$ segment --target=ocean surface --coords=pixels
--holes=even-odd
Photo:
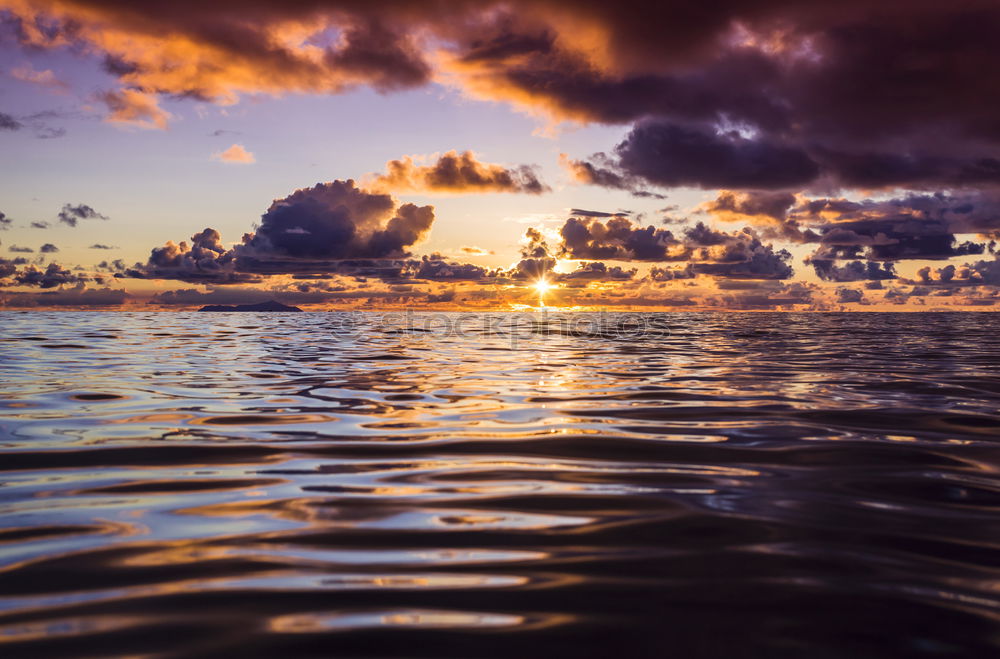
[[[857,314],[655,314],[97,313],[15,311],[0,313],[0,657],[679,657],[987,657],[1000,653],[1000,315],[991,313]]]

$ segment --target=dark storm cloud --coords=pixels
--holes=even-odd
[[[950,148],[960,141],[1000,140],[1000,124],[994,110],[1000,100],[1000,85],[987,72],[1000,69],[994,35],[1000,32],[1000,7],[991,0],[884,2],[850,0],[834,3],[804,3],[787,0],[722,0],[702,9],[684,1],[519,0],[434,2],[393,1],[370,3],[347,0],[237,3],[229,1],[207,5],[189,0],[151,4],[140,13],[126,0],[83,0],[71,4],[50,2],[25,3],[10,11],[22,43],[33,48],[54,48],[69,42],[81,52],[95,52],[105,57],[105,69],[133,88],[169,95],[231,102],[242,93],[338,92],[363,83],[382,91],[423,85],[442,72],[473,95],[505,101],[563,118],[623,125],[652,115],[677,125],[742,125],[760,132],[765,144],[783,136],[808,148],[830,148],[846,153],[872,152],[874,143],[899,145],[879,152],[906,153],[912,141],[924,142],[932,129],[936,144],[921,158],[958,153],[974,162],[980,154]],[[440,62],[444,71],[431,71],[430,62]]]
[[[417,279],[432,281],[480,281],[485,279],[489,273],[485,268],[471,264],[454,263],[440,258],[432,258],[424,256],[419,262],[411,262],[410,270],[411,276]]]
[[[601,259],[652,261],[683,260],[687,257],[687,251],[671,231],[650,226],[641,227],[624,217],[613,217],[604,222],[599,219],[571,217],[565,222],[560,231],[562,239],[560,254],[570,259],[603,260]]]
[[[259,281],[263,275],[290,274],[297,276],[341,274],[397,279],[417,276],[421,270],[428,278],[472,276],[473,271],[459,264],[436,263],[427,265],[406,260],[410,248],[426,236],[434,221],[433,206],[398,205],[390,195],[370,192],[357,187],[353,180],[339,180],[298,190],[283,199],[275,200],[263,215],[256,230],[243,236],[242,244],[231,248],[224,246],[219,231],[209,228],[178,244],[171,242],[153,249],[147,262],[118,273],[126,277],[175,279],[180,281],[232,284]]]
[[[667,3],[661,4],[670,25],[659,25],[658,43],[614,31],[621,15],[633,9],[619,4],[602,16],[619,51],[601,55],[614,61],[597,67],[585,55],[558,49],[559,39],[540,46],[528,56],[494,58],[479,82],[485,95],[538,106],[567,117],[618,124],[654,116],[651,125],[664,127],[652,134],[642,129],[645,119],[619,148],[627,156],[613,168],[595,162],[592,183],[627,188],[637,176],[665,185],[747,188],[760,172],[750,165],[756,158],[773,166],[757,188],[803,187],[822,174],[843,185],[860,187],[966,185],[999,181],[1000,167],[994,151],[984,143],[1000,140],[1000,124],[993,109],[1000,100],[1000,85],[980,72],[1000,66],[1000,57],[993,46],[1000,23],[1000,7],[986,2],[908,3],[906,8],[859,2],[807,6],[768,2],[712,6],[717,20],[698,20]],[[720,164],[720,170],[679,171],[671,163],[700,155]],[[703,29],[683,36],[687,47],[673,48],[660,45],[693,22]],[[731,134],[734,126],[746,140],[719,139]],[[634,52],[658,53],[655,59],[634,58]]]
[[[577,183],[627,191],[635,197],[665,199],[665,195],[648,191],[641,178],[622,172],[616,163],[605,154],[600,153],[592,155],[590,161],[570,159],[566,154],[560,154],[560,164],[567,172],[572,180]]]
[[[0,257],[0,281],[14,275],[17,271],[17,267],[19,264],[13,260]]]
[[[76,284],[89,281],[89,277],[79,275],[56,263],[51,263],[44,269],[40,269],[34,265],[29,265],[13,276],[16,285],[27,286],[34,286],[44,289],[52,288],[66,284]]]
[[[818,259],[852,259],[863,258],[868,260],[893,261],[908,259],[928,259],[937,260],[966,255],[982,254],[985,249],[985,244],[968,241],[959,242],[953,234],[948,231],[945,224],[917,220],[870,220],[844,223],[836,227],[827,227],[822,231],[821,245],[811,258]]]
[[[690,261],[689,268],[695,273],[721,277],[757,279],[784,279],[794,274],[790,265],[791,254],[785,250],[775,250],[772,245],[764,245],[753,230],[748,228],[732,233],[714,230],[700,222],[686,229],[678,236],[669,230],[650,226],[642,227],[623,217],[613,217],[606,221],[574,217],[566,221],[560,232],[562,238],[557,255],[572,259],[603,259],[629,261]]]
[[[260,260],[272,258],[308,259],[397,258],[406,256],[410,247],[425,237],[434,221],[433,206],[418,206],[408,203],[397,206],[390,195],[368,192],[356,187],[353,180],[339,180],[299,190],[283,199],[275,201],[263,216],[256,233],[248,237],[238,249],[241,258]]]
[[[872,261],[865,262],[859,261],[852,261],[838,266],[835,261],[830,259],[820,259],[812,258],[806,260],[806,264],[811,264],[819,278],[827,281],[846,282],[869,280],[885,280],[897,278],[894,269],[894,264],[890,262],[881,263]]]
[[[71,227],[76,227],[80,220],[95,219],[108,220],[108,217],[98,212],[88,205],[84,204],[75,205],[65,204],[58,215],[58,220],[63,223]]]
[[[325,63],[331,69],[364,81],[379,91],[383,92],[419,86],[430,80],[431,70],[415,42],[404,29],[394,30],[379,19],[359,20],[346,29],[343,35],[343,44],[339,49],[326,51]]]
[[[819,173],[819,166],[800,148],[763,137],[745,138],[735,131],[719,132],[708,126],[701,127],[685,126],[658,120],[646,120],[636,125],[625,139],[615,149],[617,167],[631,175],[638,176],[654,184],[671,187],[679,186],[751,188],[766,189],[800,187],[813,181]]]
[[[839,303],[860,303],[864,302],[864,294],[862,290],[852,289],[845,287],[838,287],[836,290],[836,301]]]
[[[633,269],[626,270],[618,266],[608,266],[602,262],[586,262],[580,264],[573,272],[559,274],[555,277],[556,281],[570,284],[579,283],[583,284],[594,281],[624,281],[632,279],[636,276],[637,270]]]
[[[389,192],[398,191],[425,192],[474,193],[496,192],[541,194],[551,189],[540,180],[533,166],[524,165],[509,167],[479,161],[471,151],[460,152],[450,151],[438,157],[432,164],[420,165],[410,157],[389,161],[386,166],[386,172],[374,177],[366,185],[372,188]]]
[[[260,280],[254,275],[235,272],[235,256],[232,250],[222,245],[220,232],[208,227],[201,232],[191,236],[191,242],[181,241],[178,245],[169,240],[164,246],[153,248],[147,262],[124,270],[119,269],[119,275],[136,278],[171,279],[199,283],[205,282],[224,283],[238,283]]]
[[[824,170],[840,185],[851,188],[885,188],[900,186],[915,188],[945,186],[966,186],[993,183],[1000,183],[1000,160],[988,157],[976,157],[970,158],[886,152],[842,152],[829,149],[818,149],[815,156],[823,165]]]
[[[933,268],[926,266],[918,270],[916,280],[905,280],[909,283],[914,283],[926,287],[947,288],[977,286],[1000,286],[1000,256],[995,256],[993,260],[981,260],[956,266],[952,264],[938,268]]]
[[[853,201],[845,199],[816,199],[805,202],[790,212],[796,221],[812,224],[818,234],[820,246],[811,258],[815,262],[836,259],[891,261],[907,259],[945,259],[958,256],[982,254],[986,248],[985,243],[959,239],[956,234],[975,233],[986,236],[994,235],[1000,228],[1000,199],[993,193],[976,192],[954,196],[942,194],[927,195],[913,194],[894,199]]]

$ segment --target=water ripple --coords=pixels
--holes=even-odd
[[[997,653],[1000,599],[1000,322],[994,314],[483,314],[479,315],[60,313],[4,312],[0,356],[0,656],[80,656],[80,647],[100,656],[395,656],[406,657],[613,656],[757,656],[780,657],[988,656]]]

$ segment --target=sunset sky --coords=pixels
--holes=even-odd
[[[990,310],[1000,299],[1000,266],[995,241],[1000,234],[1000,5],[993,0],[807,3],[776,0],[650,3],[552,0],[492,2],[323,1],[171,2],[0,0],[0,307],[181,309],[273,299],[307,308],[521,309],[539,305],[538,280],[548,282],[545,305],[570,308],[710,310]]]

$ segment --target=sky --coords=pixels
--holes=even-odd
[[[597,309],[861,311],[993,310],[1000,299],[1000,112],[999,4],[992,0],[814,3],[785,0],[607,2],[592,0],[361,2],[355,0],[171,2],[0,0],[0,308],[184,309],[275,300],[309,309]]]

